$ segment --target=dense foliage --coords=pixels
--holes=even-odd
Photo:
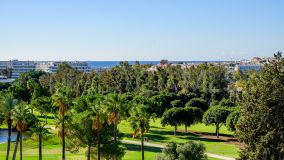
[[[284,59],[279,52],[275,57],[275,61],[271,63],[266,65],[261,72],[253,77],[249,82],[244,91],[243,101],[240,114],[241,115],[239,124],[237,126],[237,135],[240,140],[245,143],[245,147],[242,150],[241,155],[241,159],[248,159],[253,160],[258,159],[262,160],[266,159],[277,160],[284,158],[284,119],[283,117],[284,109]]]

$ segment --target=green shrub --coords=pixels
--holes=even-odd
[[[202,143],[190,141],[190,142],[185,143],[181,144],[177,144],[174,142],[168,143],[164,149],[162,150],[163,154],[157,156],[156,159],[157,160],[198,160],[207,160],[207,157],[205,153],[205,147]]]

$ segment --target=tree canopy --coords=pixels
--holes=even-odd
[[[284,108],[284,59],[279,51],[279,53],[275,54],[275,60],[267,65],[261,70],[259,74],[252,78],[244,89],[242,99],[242,105],[240,114],[241,116],[239,122],[237,126],[237,136],[240,140],[242,142],[246,144],[242,150],[240,155],[241,159],[265,159],[278,160],[284,158],[284,117],[283,119]]]

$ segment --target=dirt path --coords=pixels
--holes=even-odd
[[[198,132],[192,131],[190,131],[188,132],[199,136],[202,138],[213,140],[219,140],[224,142],[225,143],[230,144],[234,144],[236,147],[241,148],[245,145],[244,144],[239,142],[234,136],[229,135],[225,135],[221,134],[218,139],[215,134],[209,133]]]
[[[224,160],[236,160],[233,158],[227,157],[214,154],[209,153],[205,153],[208,154],[206,155],[210,157],[219,159]],[[160,148],[164,148],[164,145],[157,144],[146,142],[144,142],[145,147],[146,146]],[[141,145],[141,142],[137,141],[127,140],[122,140],[122,143],[130,144]]]

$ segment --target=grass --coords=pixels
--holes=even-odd
[[[59,141],[58,141],[56,137],[53,138],[44,143],[43,150],[43,160],[61,160],[61,145]],[[23,142],[23,159],[28,160],[38,160],[38,153],[37,142],[31,141],[32,140],[27,140]],[[138,145],[124,144],[127,149],[125,156],[124,155],[123,160],[130,160],[137,159],[137,160],[141,159],[141,157],[140,146]],[[145,147],[145,159],[150,160],[154,160],[157,154],[161,153],[161,149],[152,147]],[[73,154],[69,152],[66,152],[66,159],[71,160],[76,160],[80,159],[81,160],[86,159],[85,152],[84,148],[83,150],[79,151],[79,153]],[[4,144],[0,144],[0,159],[4,159],[6,155],[6,151],[7,143],[2,143]],[[10,160],[12,157],[14,147],[14,143],[11,143],[11,145]],[[18,149],[17,160],[19,159],[19,151]]]
[[[48,144],[45,144],[43,148],[43,160],[61,160],[61,145],[59,144],[53,144],[53,145],[48,142]],[[37,146],[36,142],[34,142],[27,140],[28,141],[24,141],[23,155],[23,159],[28,160],[38,160],[38,153]],[[141,156],[140,147],[139,145],[132,145],[128,144],[126,145],[125,145],[127,149],[125,156],[124,155],[123,160],[141,160]],[[145,147],[145,159],[148,160],[155,160],[156,155],[160,153],[161,153],[161,149],[152,147]],[[76,160],[80,159],[81,160],[86,159],[84,152],[85,151],[82,151],[78,152],[80,153],[72,154],[68,152],[66,158],[69,160]],[[6,143],[2,144],[0,144],[0,159],[4,159],[4,158],[6,154]],[[217,159],[209,157],[207,158],[210,160],[217,160]],[[14,146],[14,143],[12,143],[11,147],[13,150]],[[19,159],[19,152],[17,155],[17,160]],[[12,157],[11,155],[10,158]]]
[[[43,159],[48,160],[57,160],[61,159],[61,145],[57,138],[55,137],[53,137],[47,141],[44,142],[43,147]],[[28,160],[38,160],[38,142],[30,140],[26,140],[24,141],[23,142],[23,159]],[[75,155],[71,154],[72,153],[67,152],[67,158],[71,160],[82,159],[84,159],[84,153],[82,152]],[[0,144],[0,159],[4,159],[4,158],[6,155],[6,151],[7,143],[2,143],[4,144]],[[15,143],[13,142],[11,145],[10,160],[12,157]],[[17,158],[18,160],[19,158],[19,149],[18,147]]]
[[[190,133],[178,132],[177,136],[173,136],[173,127],[169,126],[164,127],[160,125],[160,121],[159,119],[155,121],[151,121],[151,127],[149,132],[145,136],[149,138],[149,142],[159,144],[164,144],[168,142],[174,141],[179,143],[183,143],[189,141],[198,141],[204,144],[206,147],[207,152],[215,154],[222,155],[230,157],[238,157],[238,150],[235,145],[229,144],[219,140],[214,140],[206,139]],[[43,160],[61,160],[61,143],[55,135],[54,137],[45,142],[43,148]],[[36,141],[28,140],[23,141],[23,155],[25,160],[38,160],[38,145]],[[124,155],[123,160],[140,160],[141,158],[140,145],[135,145],[125,144],[126,149],[127,148],[125,156]],[[132,138],[132,132],[127,122],[126,121],[122,121],[119,126],[119,130],[123,135],[124,139],[133,140],[139,140],[139,136],[135,139]],[[215,130],[215,126],[206,126],[202,124],[196,124],[189,127],[188,130],[201,132],[203,133],[214,134]],[[145,159],[150,160],[154,160],[157,154],[161,153],[161,149],[153,147],[145,147]],[[69,152],[66,152],[66,156],[68,160],[86,159],[85,154],[85,149],[81,149],[79,153],[73,154]],[[4,143],[0,145],[0,159],[4,159],[6,152],[6,148],[8,144]],[[221,127],[220,132],[221,134],[232,135],[233,133],[228,131],[225,127]],[[54,120],[50,117],[46,120],[48,120],[50,127],[54,127]],[[14,149],[14,143],[11,143],[11,148],[10,157]],[[184,130],[183,125],[177,129],[180,130]],[[211,160],[216,160],[215,158],[207,157]],[[1,128],[5,128],[5,126],[1,126]],[[51,131],[55,134],[56,131]],[[19,152],[17,156],[19,159]]]
[[[149,132],[144,135],[149,138],[149,142],[160,144],[168,143],[173,141],[178,143],[182,143],[193,140],[194,141],[198,141],[204,144],[206,148],[207,152],[220,155],[237,158],[239,149],[234,145],[232,144],[228,144],[221,140],[215,140],[203,138],[197,135],[189,133],[179,132],[178,132],[176,136],[173,136],[173,127],[169,126],[164,126],[166,127],[161,126],[160,121],[159,119],[155,121],[151,121],[151,127]],[[120,131],[123,135],[124,139],[131,140],[139,140],[139,137],[138,137],[134,139],[132,137],[132,133],[131,129],[126,121],[122,121],[119,126]],[[195,124],[188,128],[191,131],[196,131],[205,133],[209,134],[213,134],[215,131],[215,127],[213,126],[206,126],[203,124]],[[231,135],[234,133],[229,132],[225,127],[221,127],[220,132],[222,134]],[[178,128],[181,130],[185,130],[183,126],[182,126]]]

